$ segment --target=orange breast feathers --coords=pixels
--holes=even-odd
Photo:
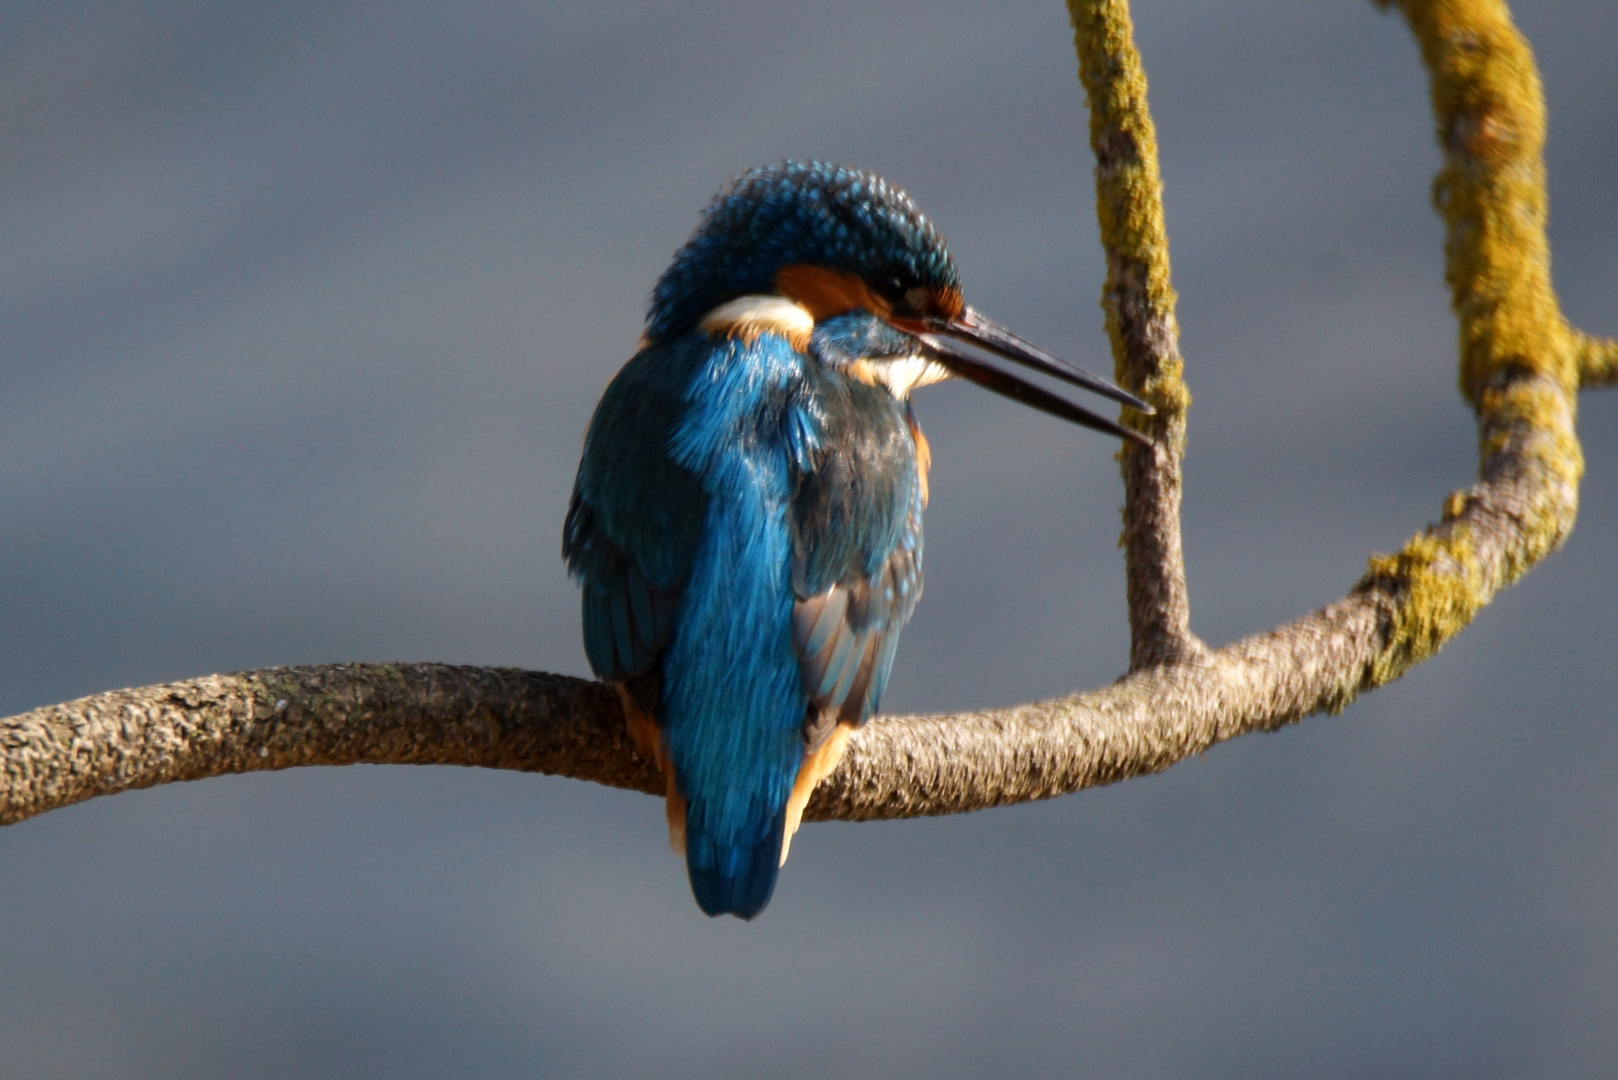
[[[908,424],[916,449],[918,483],[920,488],[920,498],[923,509],[927,505],[929,496],[930,446],[912,411],[906,415]]]
[[[806,753],[787,803],[784,833],[780,861],[783,866],[788,856],[791,840],[801,824],[801,818],[814,789],[822,779],[831,774],[840,762],[854,727],[846,723],[839,723],[820,747]]]
[[[682,857],[685,852],[686,804],[678,790],[674,769],[664,753],[659,729],[654,718],[638,706],[628,688],[622,684],[616,684],[631,738],[641,756],[656,765],[666,780],[666,815],[671,850]]]

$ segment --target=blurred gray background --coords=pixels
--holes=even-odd
[[[430,659],[587,673],[558,537],[582,431],[601,388],[634,347],[649,286],[725,177],[760,162],[810,155],[865,166],[908,188],[949,237],[976,305],[1088,368],[1107,369],[1085,121],[1064,9],[1055,0],[884,4],[534,0],[358,2],[7,0],[0,26],[0,715],[125,685],[282,663]],[[1589,468],[1578,532],[1434,661],[1337,716],[1218,748],[1163,775],[1048,803],[948,819],[806,828],[767,914],[751,926],[698,914],[652,799],[554,778],[446,768],[344,768],[225,778],[100,799],[0,831],[0,1077],[1215,1077],[1584,1077],[1618,1074],[1618,662],[1618,398],[1590,394],[1580,417]],[[1159,130],[1188,375],[1194,393],[1184,526],[1197,630],[1220,643],[1331,601],[1476,474],[1428,185],[1436,164],[1424,75],[1404,24],[1353,0],[1142,0],[1136,14]],[[1106,683],[1123,670],[1126,642],[1113,444],[965,387],[918,395],[935,454],[925,599],[902,647],[886,709],[928,711],[1003,704]],[[1519,0],[1548,85],[1555,271],[1569,317],[1592,332],[1617,332],[1618,17],[1606,0]]]

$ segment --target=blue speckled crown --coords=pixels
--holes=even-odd
[[[790,162],[748,170],[710,203],[699,226],[654,287],[646,332],[651,340],[664,340],[691,329],[707,310],[736,296],[772,291],[776,271],[789,264],[804,263],[851,272],[867,280],[886,274],[929,287],[959,288],[959,275],[942,238],[904,192],[870,173],[822,162]]]

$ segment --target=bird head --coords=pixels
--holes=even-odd
[[[737,316],[776,303],[814,343],[815,358],[905,399],[913,388],[955,375],[1056,416],[1150,446],[1148,438],[986,362],[964,346],[976,347],[1151,414],[1152,407],[1101,378],[1079,370],[995,324],[964,302],[958,271],[942,237],[903,191],[870,173],[817,162],[788,162],[747,171],[718,195],[654,288],[645,337],[655,342],[713,324],[713,315],[731,305]]]

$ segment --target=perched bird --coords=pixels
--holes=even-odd
[[[956,375],[1062,418],[1149,445],[1145,437],[1024,381],[962,347],[968,343],[1150,413],[1144,402],[1043,352],[964,305],[957,269],[940,236],[904,193],[869,173],[818,163],[788,163],[748,171],[717,196],[655,287],[640,349],[609,384],[589,426],[564,532],[563,556],[581,587],[585,648],[594,673],[617,687],[636,746],[666,777],[670,843],[686,857],[691,887],[703,912],[752,918],[766,906],[809,795],[839,761],[849,733],[878,709],[899,639],[922,588],[922,514],[927,502],[928,447],[909,402],[911,390]]]

